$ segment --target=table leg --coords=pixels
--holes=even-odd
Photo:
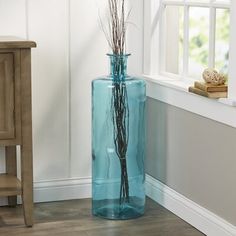
[[[21,133],[22,137],[21,154],[21,166],[22,188],[22,198],[24,213],[24,217],[26,226],[33,226],[33,174],[32,151],[32,122],[31,99],[31,58],[30,49],[21,49],[21,62],[22,60],[21,69]]]

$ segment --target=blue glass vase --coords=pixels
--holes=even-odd
[[[93,80],[92,85],[92,211],[93,215],[109,219],[129,219],[138,217],[144,214],[145,202],[145,190],[144,186],[145,182],[144,155],[145,157],[145,114],[146,92],[146,85],[144,81],[127,75],[126,71],[127,67],[127,59],[129,55],[120,55],[108,54],[110,61],[110,75]]]

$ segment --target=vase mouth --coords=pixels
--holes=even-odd
[[[107,53],[106,55],[111,58],[113,57],[114,58],[126,58],[130,56],[132,54],[129,53],[121,54]]]

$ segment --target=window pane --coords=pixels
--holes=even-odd
[[[208,67],[208,63],[209,41],[209,8],[197,7],[190,7],[189,14],[189,76],[194,77],[192,78],[200,79],[202,73],[204,69]]]
[[[211,0],[188,0],[188,2],[193,3],[210,3]]]
[[[175,2],[182,3],[184,3],[185,0],[175,0]],[[169,0],[163,0],[162,3],[165,4],[165,2],[169,2]]]
[[[231,0],[216,0],[212,3],[217,3],[230,4]]]
[[[168,6],[166,7],[165,16],[165,66],[165,71],[170,73],[177,74],[182,74],[183,66],[183,24],[184,12],[184,8],[180,6]]]
[[[217,9],[216,12],[216,39],[215,58],[215,66],[217,70],[223,73],[228,74],[229,50],[229,35],[230,29],[229,31],[230,24],[229,26],[230,18],[230,14],[228,9]]]

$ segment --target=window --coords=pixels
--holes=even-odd
[[[160,40],[160,48],[159,73],[162,75],[167,75],[168,77],[187,78],[201,79],[201,75],[204,69],[208,67],[215,68],[219,71],[227,75],[228,75],[229,53],[230,14],[230,0],[223,0],[162,0],[160,4],[161,13],[159,34]]]
[[[152,98],[197,114],[228,125],[236,128],[236,68],[235,64],[236,60],[236,0],[232,1],[220,0],[215,1],[205,0],[149,0],[144,2],[144,54],[143,75],[147,82],[147,95]],[[219,70],[223,71],[228,74],[228,98],[216,100],[208,99],[188,93],[188,88],[193,85],[193,81],[201,78],[200,69],[196,73],[194,78],[195,71],[190,71],[191,63],[198,63],[199,69],[208,66],[214,66]],[[207,38],[207,44],[195,37],[199,31],[203,38]],[[191,47],[190,38],[191,34],[195,45]],[[193,79],[189,78],[192,72]],[[196,51],[196,46],[201,49]],[[198,22],[190,22],[191,19]],[[202,49],[203,53],[200,53]]]

